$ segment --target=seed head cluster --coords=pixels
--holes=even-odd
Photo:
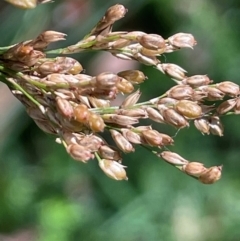
[[[126,166],[122,165],[122,153],[134,152],[136,144],[146,148],[158,157],[177,168],[181,171],[205,184],[212,184],[221,178],[222,166],[215,166],[208,168],[199,162],[186,160],[178,154],[168,150],[167,147],[174,144],[173,137],[141,124],[141,119],[149,119],[155,122],[173,126],[178,130],[187,127],[192,123],[203,134],[223,135],[223,125],[220,117],[227,114],[240,114],[239,86],[233,82],[225,81],[216,84],[206,75],[199,75],[187,76],[187,71],[175,64],[169,63],[161,63],[159,56],[185,48],[193,49],[197,42],[192,35],[187,33],[178,33],[166,39],[156,34],[149,34],[139,31],[125,32],[112,32],[113,23],[126,15],[127,9],[122,5],[118,4],[109,8],[103,17],[91,31],[79,42],[65,48],[47,51],[46,48],[53,42],[64,40],[67,35],[54,31],[45,31],[34,39],[19,43],[0,50],[0,79],[8,85],[12,92],[25,106],[28,114],[42,131],[58,136],[56,141],[64,146],[67,152],[74,159],[84,163],[97,158],[100,169],[108,176],[116,180],[127,180]],[[154,67],[161,72],[174,80],[175,85],[166,92],[159,96],[144,102],[138,102],[141,94],[138,86],[148,79],[140,70],[125,70],[118,73],[104,72],[94,76],[83,73],[83,67],[78,61],[70,57],[64,57],[65,54],[79,53],[86,50],[104,50],[119,58],[127,60],[135,60],[140,63]],[[120,94],[126,97],[119,106],[113,106],[112,101]],[[115,145],[107,143],[103,136],[103,132],[109,132]],[[50,53],[58,56],[53,58],[47,57]]]

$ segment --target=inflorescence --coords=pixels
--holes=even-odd
[[[122,165],[122,153],[134,152],[136,144],[146,148],[158,157],[177,168],[181,171],[205,184],[212,184],[221,178],[222,166],[215,166],[208,168],[199,162],[192,162],[171,151],[166,147],[174,144],[173,138],[166,134],[155,130],[150,126],[145,126],[140,124],[141,119],[149,119],[155,122],[174,126],[177,130],[187,127],[192,123],[203,134],[223,135],[223,127],[220,117],[227,114],[240,114],[239,86],[233,82],[227,81],[213,84],[207,75],[201,75],[187,76],[184,69],[175,64],[161,62],[158,57],[184,48],[192,48],[196,45],[196,41],[192,35],[187,33],[178,33],[166,39],[156,34],[148,34],[140,31],[126,32],[112,32],[112,25],[124,16],[128,10],[122,5],[118,4],[109,8],[103,17],[88,35],[76,44],[61,49],[51,50],[45,50],[50,43],[66,39],[66,34],[53,31],[45,31],[34,39],[16,44],[12,46],[0,48],[0,80],[8,85],[12,92],[25,106],[28,114],[42,131],[58,136],[56,141],[64,146],[71,157],[76,160],[85,163],[94,158],[98,160],[99,167],[111,178],[118,180],[127,180],[126,166]],[[106,72],[93,76],[82,73],[83,67],[77,60],[69,57],[62,57],[66,54],[78,53],[87,50],[104,50],[119,58],[126,60],[135,60],[143,64],[154,67],[174,80],[175,85],[162,95],[145,102],[137,102],[142,94],[137,87],[147,79],[143,72],[136,70],[126,70],[118,73]],[[112,106],[111,102],[120,94],[126,97],[120,106]],[[109,145],[101,135],[105,132],[109,132],[116,146]],[[50,54],[61,55],[54,58],[46,57]]]

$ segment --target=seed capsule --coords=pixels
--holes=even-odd
[[[194,91],[190,86],[184,85],[178,85],[173,87],[168,91],[167,92],[168,97],[173,98],[179,100],[187,99],[191,99],[193,95]]]
[[[175,47],[180,48],[193,48],[197,43],[192,34],[184,33],[178,33],[168,38],[169,43]]]
[[[100,118],[102,117],[94,113],[90,113],[88,117],[88,124],[90,128],[93,132],[103,132],[105,127],[105,124],[102,118]]]
[[[236,84],[232,82],[228,81],[223,81],[225,82],[222,82],[216,85],[219,90],[230,96],[234,96],[233,97],[238,95],[239,93],[239,86]]]
[[[183,166],[182,170],[187,173],[187,174],[195,177],[199,177],[202,174],[207,170],[202,163],[196,162],[189,162],[189,163]]]
[[[209,121],[203,118],[198,119],[194,120],[194,124],[197,129],[203,134],[210,134],[210,125]]]
[[[214,183],[220,179],[221,178],[222,166],[215,166],[213,167],[212,167],[208,169],[202,174],[199,176],[198,180],[203,183],[206,184],[210,184]]]
[[[159,154],[157,155],[162,158],[169,163],[175,165],[179,165],[181,166],[189,162],[178,154],[170,151],[165,151]]]
[[[127,97],[126,98],[122,103],[120,107],[123,108],[135,105],[138,101],[141,95],[141,93],[138,89],[137,91],[131,94]]]
[[[139,122],[137,118],[133,117],[120,115],[114,114],[106,114],[102,115],[102,117],[106,123],[113,123],[123,126],[127,126],[131,125],[136,124]]]
[[[225,94],[217,88],[212,86],[200,86],[198,90],[202,92],[203,96],[206,95],[207,95],[207,100],[212,101],[218,100],[222,100],[224,98]]]
[[[165,48],[165,41],[160,35],[154,34],[146,34],[139,37],[138,40],[141,45],[147,49],[154,50],[161,49]]]
[[[202,109],[197,103],[187,100],[180,100],[175,106],[175,110],[182,115],[190,119],[194,119],[200,117],[202,114]]]
[[[149,118],[154,121],[160,123],[164,123],[164,119],[161,113],[157,110],[151,107],[145,107],[147,108],[143,108],[145,109],[147,113]]]
[[[90,152],[94,152],[98,151],[102,144],[103,146],[104,142],[100,137],[99,137],[95,135],[91,134],[92,135],[83,135],[83,136],[79,141],[79,139],[77,140],[78,144],[84,147],[90,151]]]
[[[228,112],[233,109],[236,104],[236,99],[231,99],[227,100],[221,103],[216,110],[218,113],[222,115]]]
[[[140,52],[141,54],[149,57],[158,56],[159,56],[165,52],[165,48],[154,50],[149,49],[142,47],[140,50]]]
[[[142,139],[141,135],[131,130],[122,128],[121,131],[124,137],[129,141],[134,144],[142,144]]]
[[[117,180],[128,180],[125,169],[126,167],[115,161],[106,159],[103,159],[99,161],[99,166],[106,175],[111,178]]]
[[[163,111],[162,114],[166,123],[170,124],[178,128],[183,128],[190,125],[188,123],[186,120],[182,115],[178,114],[175,110],[171,109],[167,109]]]
[[[218,116],[215,116],[211,117],[211,118],[209,122],[210,128],[210,130],[211,134],[221,136],[223,136],[223,133],[224,129],[220,119]]]
[[[132,93],[133,89],[134,91],[134,86],[127,80],[123,78],[121,78],[119,82],[116,85],[116,86],[118,90],[119,91],[125,94],[129,94]]]
[[[67,151],[74,160],[81,161],[85,163],[89,160],[93,158],[94,158],[94,156],[89,150],[84,147],[77,144],[72,144],[67,147]]]
[[[88,99],[91,104],[92,107],[97,108],[105,108],[110,106],[110,104],[109,100],[105,100],[96,98],[91,96],[88,96]]]
[[[111,24],[120,19],[124,17],[127,11],[127,10],[124,6],[120,4],[116,4],[116,5],[110,7],[106,12],[104,16],[104,22],[109,22]]]
[[[106,159],[118,161],[121,160],[121,156],[120,152],[116,150],[116,148],[108,146],[109,145],[103,145],[99,148],[98,152],[102,159]]]
[[[118,77],[119,76],[129,81],[134,84],[139,84],[143,82],[147,78],[144,74],[144,73],[138,70],[125,70],[127,71],[122,71],[118,73]]]
[[[111,87],[116,85],[120,79],[117,75],[114,74],[109,72],[106,72],[102,73],[96,76],[95,80],[96,82],[97,87],[101,88],[102,89],[108,88],[107,89],[111,88]]]
[[[151,146],[161,146],[163,143],[163,139],[159,132],[155,130],[145,130],[147,131],[142,131],[142,133],[141,133],[146,142]]]
[[[134,150],[134,149],[131,143],[122,135],[118,132],[119,131],[113,130],[111,128],[110,132],[112,137],[119,149],[126,153],[133,152]]]
[[[61,97],[57,97],[56,102],[56,106],[59,112],[60,113],[65,117],[69,118],[73,117],[74,112],[73,107],[68,100],[60,98]]]
[[[182,80],[183,85],[184,84],[189,85],[194,88],[196,88],[200,86],[207,85],[212,82],[207,75],[196,75],[189,77]]]
[[[87,106],[83,104],[81,104],[77,105],[74,109],[74,118],[79,122],[83,123],[87,122],[90,114],[90,112],[87,107]]]
[[[158,64],[156,67],[163,73],[168,75],[172,78],[178,80],[183,80],[185,77],[186,70],[185,70],[179,66],[175,64]]]

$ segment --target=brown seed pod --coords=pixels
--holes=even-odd
[[[88,117],[88,124],[90,128],[93,132],[103,132],[105,127],[105,124],[103,120],[100,115],[95,114],[90,112],[89,116]]]
[[[175,47],[180,48],[193,48],[197,43],[192,34],[184,33],[178,33],[168,38],[168,42]]]
[[[223,102],[217,107],[216,111],[221,115],[222,115],[228,112],[234,108],[237,102],[237,100],[235,99],[231,99],[227,100]]]
[[[94,156],[87,148],[77,144],[72,144],[67,147],[67,151],[74,160],[81,161],[85,163],[89,160],[94,158]]]
[[[90,113],[90,111],[89,111],[87,106],[83,104],[80,104],[75,107],[73,113],[74,111],[74,116],[75,120],[81,123],[86,123],[88,120]]]
[[[147,78],[144,74],[144,73],[138,70],[125,70],[127,71],[122,71],[118,73],[118,77],[119,76],[129,81],[134,84],[139,84],[143,82]]]
[[[183,128],[187,126],[189,126],[189,124],[183,116],[178,113],[173,109],[167,109],[162,111],[162,114],[166,123],[170,124],[178,128]]]
[[[112,129],[110,131],[112,137],[119,149],[126,153],[133,152],[134,150],[134,149],[131,143],[121,134],[117,131]]]
[[[165,47],[165,42],[164,37],[163,39],[160,35],[154,34],[145,34],[139,37],[138,36],[138,41],[144,48],[152,50],[164,49]]]
[[[107,145],[103,145],[99,148],[98,152],[102,159],[106,159],[118,161],[122,159],[121,156],[120,152],[118,150],[117,151],[115,147],[111,147]]]
[[[129,94],[132,93],[133,89],[134,91],[134,85],[133,87],[132,83],[127,80],[123,78],[121,78],[119,82],[116,85],[117,88],[119,92],[121,92],[125,94]]]
[[[193,95],[194,91],[190,86],[184,85],[178,85],[171,88],[171,89],[167,91],[167,93],[168,97],[179,100],[187,99],[191,99]]]
[[[210,184],[214,183],[220,179],[221,178],[222,166],[213,166],[215,167],[208,168],[204,173],[199,176],[198,180],[203,183],[206,184]]]
[[[148,145],[152,146],[156,146],[158,147],[163,145],[163,139],[161,135],[158,131],[154,130],[145,130],[147,131],[142,131],[141,133],[144,139],[148,144]]]
[[[56,100],[56,106],[60,114],[62,114],[64,117],[69,118],[73,117],[74,113],[74,111],[73,107],[68,100],[60,98],[61,97],[57,97]]]
[[[168,75],[172,78],[178,80],[183,80],[185,77],[186,70],[185,70],[179,66],[175,64],[158,64],[156,67],[163,73]]]
[[[99,161],[99,166],[106,175],[111,178],[117,180],[128,180],[125,169],[123,169],[127,167],[120,164],[120,163],[115,161],[106,159],[103,159]]]
[[[170,151],[164,151],[162,152],[161,153],[157,155],[162,158],[167,162],[171,164],[181,166],[188,163],[189,162],[178,154]]]
[[[210,124],[208,120],[204,118],[202,118],[194,120],[194,124],[197,129],[203,134],[210,134]]]
[[[224,136],[223,135],[224,128],[219,117],[217,116],[212,116],[209,121],[210,130],[211,134],[220,136]]]
[[[207,170],[202,163],[196,162],[190,162],[188,163],[182,167],[182,170],[187,173],[187,174],[195,177],[199,177],[201,175]]]
[[[239,85],[236,84],[232,82],[228,81],[223,81],[225,82],[222,82],[218,84],[216,84],[217,88],[224,93],[230,96],[233,96],[234,97],[238,95],[239,93]]]
[[[183,84],[189,85],[194,88],[196,88],[201,86],[210,84],[212,82],[207,75],[193,75],[195,76],[191,76],[184,79],[182,81]]]
[[[201,105],[200,107],[197,103],[187,100],[181,100],[179,101],[178,101],[174,108],[175,108],[176,111],[182,115],[190,119],[194,119],[200,117],[202,114],[202,110]]]

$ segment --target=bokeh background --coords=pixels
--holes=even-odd
[[[200,183],[176,170],[143,149],[137,148],[135,153],[125,156],[124,162],[127,166],[129,181],[117,182],[106,177],[98,167],[96,161],[91,161],[86,165],[72,160],[61,146],[55,142],[55,137],[42,133],[26,114],[23,107],[11,94],[7,87],[0,83],[0,241],[107,241],[160,241],[240,241],[240,124],[238,116],[228,116],[223,118],[225,129],[224,137],[210,136],[203,136],[193,126],[180,131],[175,139],[175,145],[170,149],[189,159],[203,162],[207,166],[224,164],[223,178],[216,184],[208,186]],[[75,43],[87,33],[101,17],[109,6],[118,3],[124,4],[129,10],[125,18],[114,25],[114,30],[136,30],[159,34],[166,38],[178,32],[191,32],[196,38],[199,44],[193,50],[184,50],[161,57],[163,62],[173,62],[188,70],[189,75],[206,74],[216,82],[231,80],[240,85],[240,2],[236,0],[167,0],[135,0],[103,1],[83,0],[55,0],[54,3],[42,5],[32,10],[17,9],[1,0],[0,5],[0,46],[5,46],[24,40],[33,38],[42,31],[49,29],[68,33],[67,41],[59,43],[56,47]],[[74,55],[83,65],[87,73],[93,75],[106,71],[117,72],[121,70],[140,68],[150,79],[140,86],[143,93],[142,100],[159,95],[171,87],[174,83],[156,70],[131,61],[120,61],[103,52]],[[156,125],[159,131],[174,135],[177,130],[161,125]]]

